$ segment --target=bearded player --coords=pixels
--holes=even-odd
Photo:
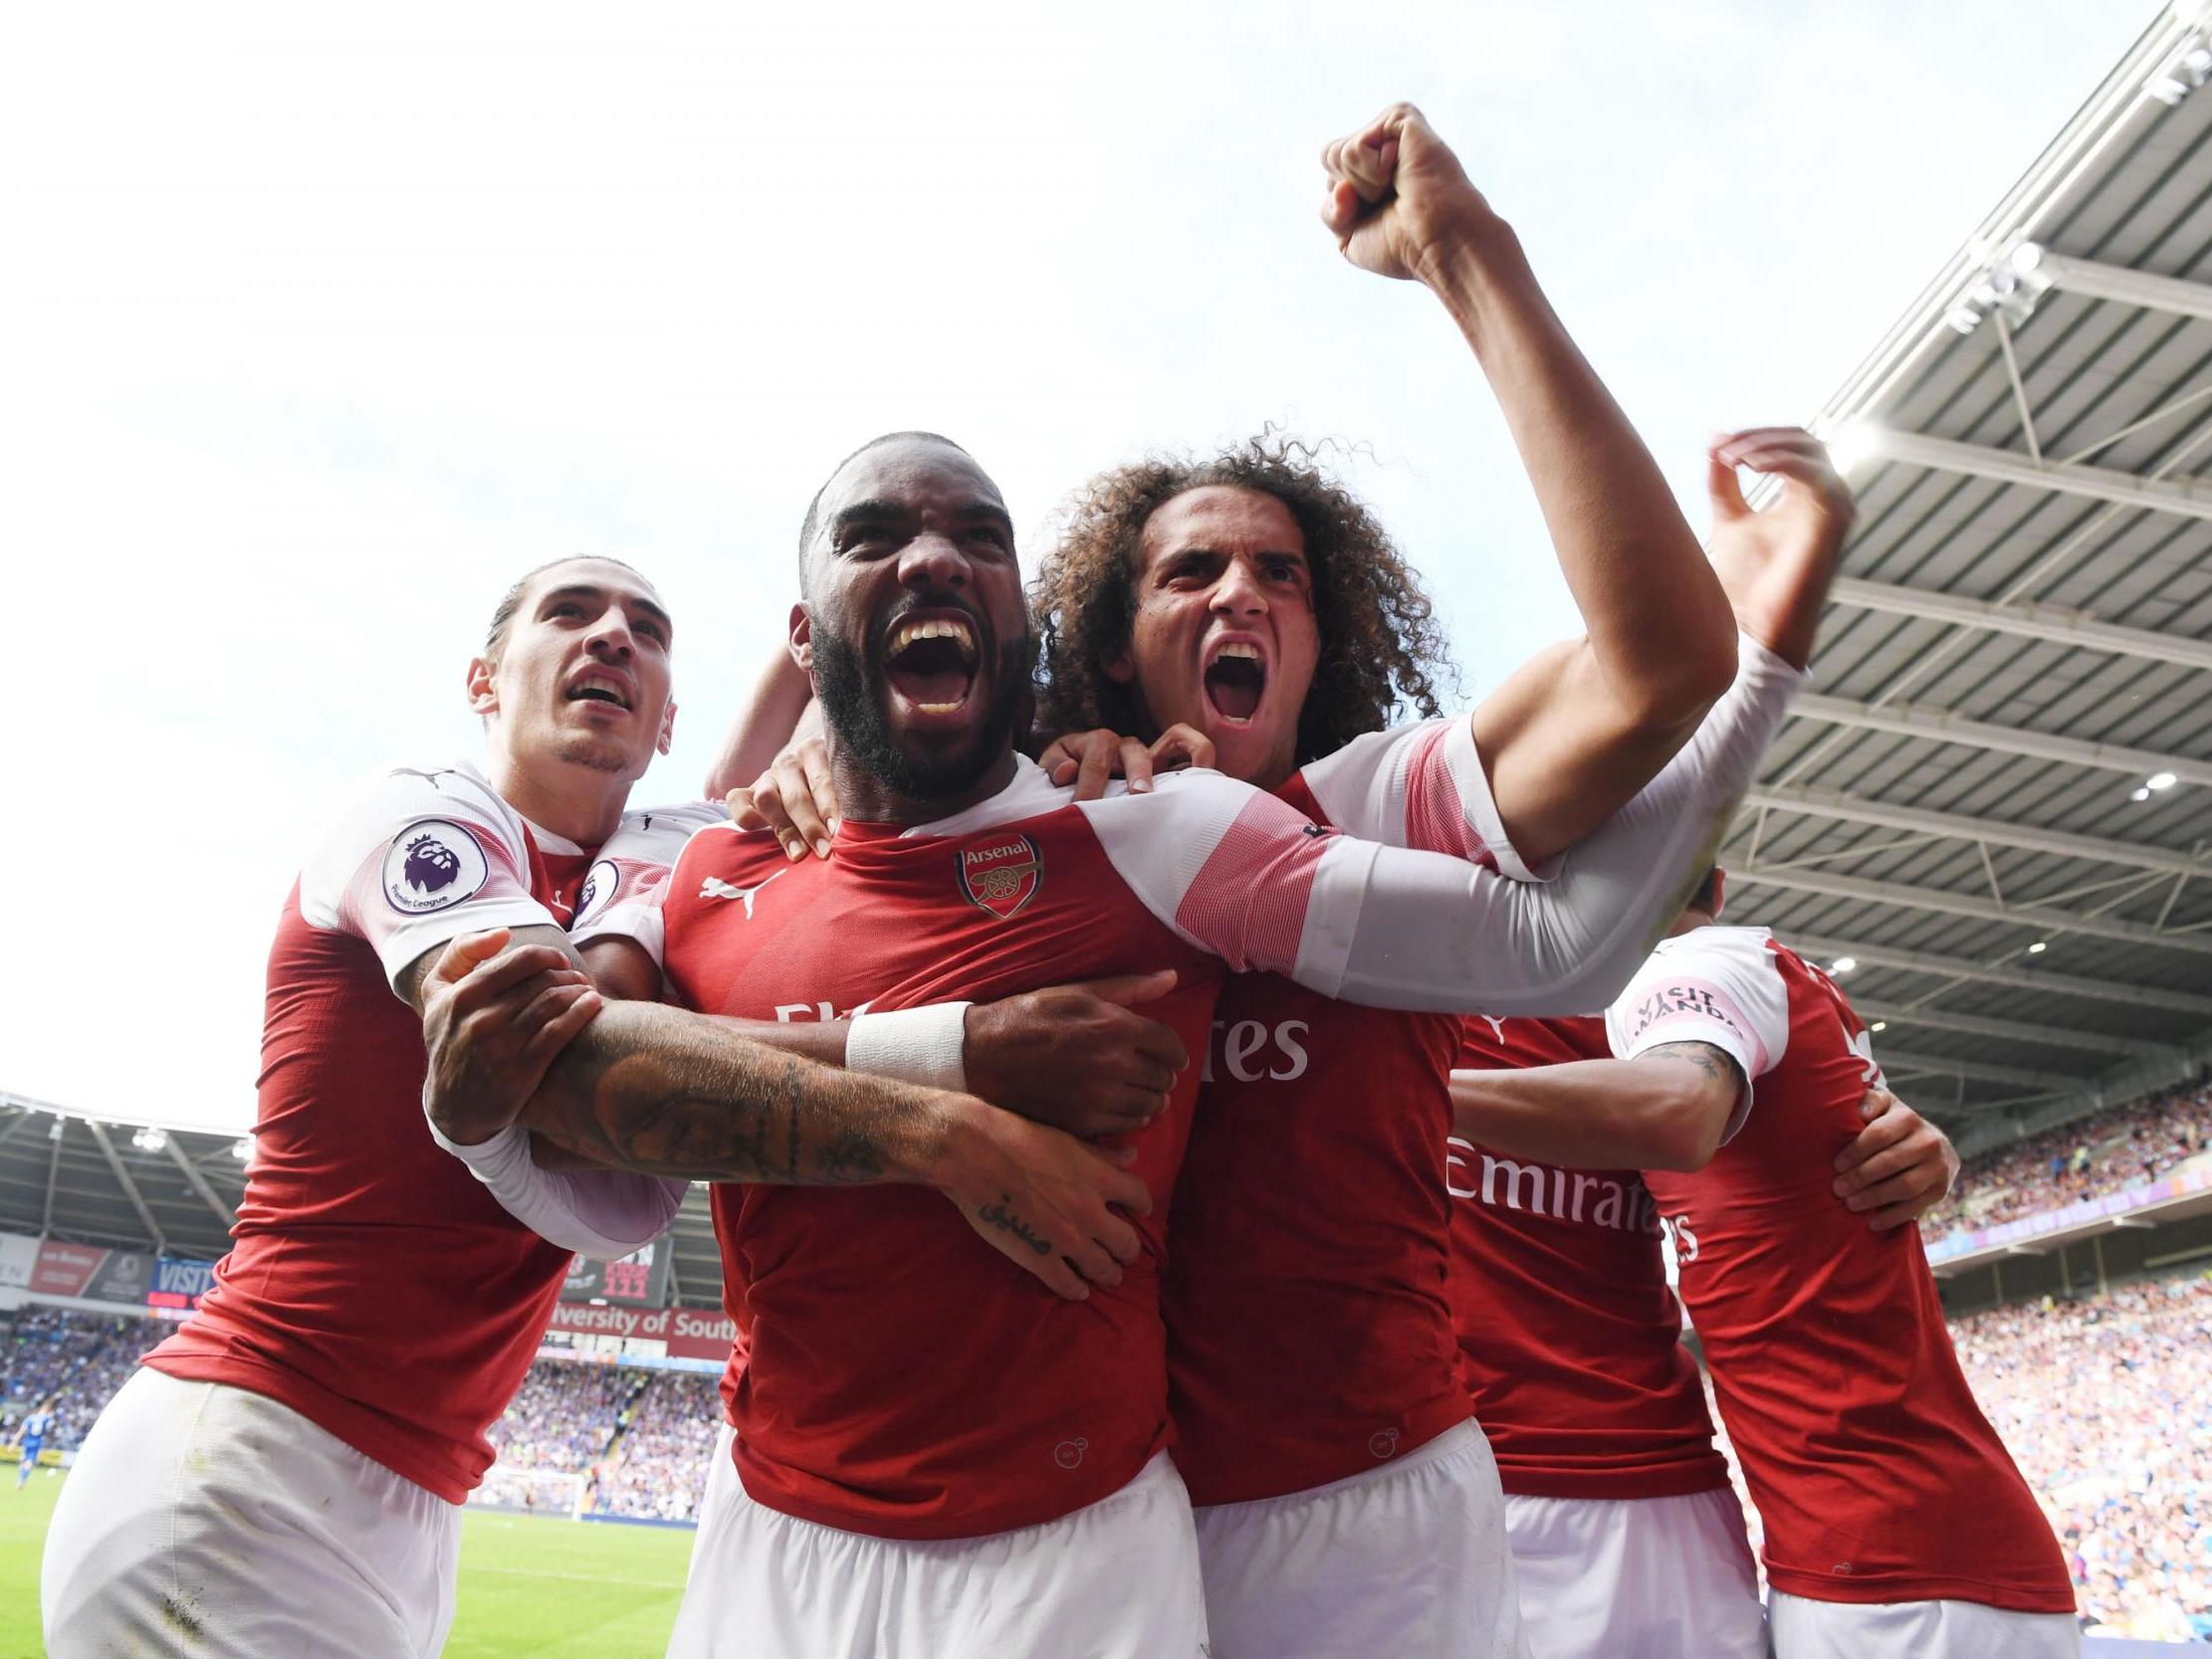
[[[1652,650],[1650,638],[1697,640],[1704,602],[1726,605],[1650,459],[1552,317],[1504,231],[1416,112],[1402,106],[1332,150],[1332,212],[1355,260],[1396,276],[1421,270],[1446,299],[1504,403],[1576,590],[1594,614],[1591,640],[1544,655],[1474,716],[1330,749],[1384,724],[1396,691],[1425,697],[1426,602],[1373,521],[1310,471],[1255,449],[1203,468],[1130,468],[1094,482],[1038,587],[1052,642],[1046,720],[1154,731],[1180,718],[1207,731],[1231,774],[1278,790],[1312,816],[1372,836],[1519,866],[1509,834],[1530,840],[1539,859],[1620,804],[1695,723],[1711,693],[1697,651]],[[1225,1652],[1509,1650],[1514,1616],[1494,1477],[1453,1374],[1451,1319],[1442,1295],[1445,1217],[1433,1175],[1456,1021],[1354,1010],[1278,977],[1231,981],[1176,1206],[1176,1250],[1168,1290],[1180,1464],[1199,1504],[1213,1639]],[[830,803],[786,831],[786,843],[817,840],[836,814]],[[1377,1124],[1344,1102],[1369,1097],[1408,1107]]]
[[[821,695],[843,811],[835,858],[788,866],[774,839],[711,831],[694,838],[653,907],[615,907],[603,924],[656,951],[670,988],[687,1005],[738,1017],[950,1003],[956,1053],[964,999],[1072,974],[1175,968],[1182,980],[1158,1016],[1203,1043],[1216,957],[1370,999],[1463,1003],[1489,985],[1516,1004],[1553,1004],[1600,976],[1725,806],[1778,721],[1788,682],[1758,684],[1742,697],[1728,731],[1589,842],[1553,891],[1504,881],[1464,860],[1360,843],[1321,830],[1270,796],[1202,772],[1077,808],[1007,745],[1025,698],[1026,632],[1009,526],[995,488],[963,452],[941,439],[903,433],[858,451],[822,490],[803,530],[807,602],[794,613],[793,649]],[[1157,1309],[1160,1221],[1137,1214],[1137,1250],[1118,1282],[1094,1276],[1082,1308],[1053,1315],[945,1219],[929,1195],[787,1192],[731,1186],[717,1192],[717,1222],[749,1355],[731,1386],[736,1490],[709,1507],[674,1650],[789,1652],[1195,1652],[1205,1629],[1187,1502],[1166,1460],[1166,1376]],[[589,1030],[555,1061],[523,1121],[597,1156],[636,1156],[575,1121],[619,1119],[645,1093],[636,1074],[588,1053]],[[1136,1174],[1163,1196],[1181,1155],[1195,1079],[1184,1079],[1134,1145]],[[1054,1249],[1013,1194],[986,1206],[981,1220],[1041,1257]],[[945,1333],[957,1330],[975,1364],[950,1364]],[[805,1562],[838,1562],[833,1584]]]
[[[608,895],[638,871],[596,850],[655,830],[622,804],[671,728],[669,616],[649,584],[615,560],[570,558],[533,572],[508,593],[468,674],[468,698],[486,725],[487,762],[393,770],[349,807],[301,873],[273,945],[256,1144],[233,1248],[193,1318],[147,1357],[90,1433],[49,1532],[41,1582],[47,1647],[59,1659],[114,1653],[435,1655],[451,1618],[460,1505],[494,1457],[485,1437],[530,1365],[571,1257],[516,1220],[434,1141],[422,1120],[423,1027],[413,1002],[430,955],[458,934],[509,929],[530,942],[472,978],[470,997],[532,1009],[552,1049],[583,1029],[617,1029],[554,940],[591,883]],[[695,1034],[701,1093],[725,1117],[770,1098],[802,1102],[848,1134],[887,1116],[909,1125],[955,1106],[939,1096],[819,1071],[707,1028]],[[601,1203],[665,1224],[682,1185],[612,1173],[593,1176]],[[995,1190],[1020,1169],[1000,1158],[982,1175]],[[1068,1157],[1116,1173],[1069,1141]]]

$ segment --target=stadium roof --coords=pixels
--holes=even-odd
[[[1871,1022],[1889,1078],[1971,1148],[2167,1081],[2212,1051],[2212,0],[2188,0],[2161,15],[1823,410],[1817,422],[1853,475],[1862,513],[1815,665],[1819,685],[1788,724],[1723,851],[1737,919],[1760,922],[1825,965],[1851,958],[1847,990]],[[156,1149],[134,1145],[131,1131],[0,1095],[0,1229],[207,1258],[220,1255],[244,1174],[231,1138],[171,1129]],[[699,1306],[719,1299],[720,1272],[701,1188],[676,1227],[678,1300]]]
[[[1763,923],[1822,963],[1851,958],[1848,994],[1882,1031],[1875,1050],[1907,1096],[1974,1142],[2178,1075],[2212,1037],[2212,92],[2203,3],[2163,13],[1820,414],[1818,425],[1851,473],[1862,511],[1815,663],[1817,686],[1786,726],[1723,850],[1738,919]]]

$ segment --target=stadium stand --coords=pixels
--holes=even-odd
[[[1950,1200],[1921,1220],[1923,1235],[1933,1241],[1959,1230],[1986,1228],[2150,1181],[2212,1147],[2212,1082],[2201,1079],[2062,1125],[1965,1162]]]

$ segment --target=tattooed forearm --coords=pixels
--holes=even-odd
[[[1712,1045],[1700,1042],[1680,1042],[1655,1046],[1645,1052],[1644,1059],[1670,1059],[1693,1065],[1716,1082],[1733,1083],[1740,1074],[1734,1059]]]
[[[712,1020],[645,1003],[612,1004],[562,1053],[525,1114],[525,1121],[555,1143],[615,1166],[703,1179],[797,1184],[837,1184],[927,1180],[944,1133],[933,1092],[814,1064],[748,1041]]]

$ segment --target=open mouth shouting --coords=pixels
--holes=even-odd
[[[1234,726],[1248,725],[1258,710],[1267,681],[1267,664],[1262,646],[1250,639],[1217,639],[1208,653],[1202,677],[1206,698],[1214,715]]]
[[[976,625],[968,616],[957,612],[937,611],[905,614],[891,626],[882,650],[885,680],[906,719],[945,720],[960,717],[974,692],[980,655]]]
[[[627,713],[632,711],[634,703],[634,689],[625,677],[603,668],[592,668],[584,671],[570,682],[564,694],[564,700],[570,703],[588,702]]]

